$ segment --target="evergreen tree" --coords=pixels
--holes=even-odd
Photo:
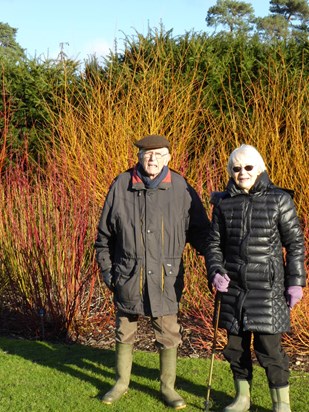
[[[272,14],[272,16],[280,16],[281,20],[285,19],[287,26],[289,30],[289,35],[297,41],[306,42],[308,41],[309,23],[309,6],[307,0],[270,0],[270,11]]]
[[[309,6],[307,0],[270,0],[270,12],[276,14],[282,15],[288,22],[293,23],[293,21],[298,21],[302,22],[304,21],[308,21],[309,15]]]
[[[11,60],[16,61],[20,59],[25,57],[24,51],[21,47],[16,41],[17,29],[11,27],[6,23],[0,23],[0,57],[2,62],[5,60]]]
[[[264,17],[260,17],[256,19],[256,28],[259,35],[262,40],[267,41],[278,40],[282,40],[287,38],[289,34],[289,25],[287,20],[282,15],[277,14],[271,15]]]
[[[231,0],[218,0],[215,6],[209,8],[206,18],[206,22],[208,26],[214,26],[215,28],[219,25],[226,26],[228,27],[230,32],[232,33],[240,31],[250,31],[252,28],[251,24],[254,22],[254,10],[251,4],[246,2]]]

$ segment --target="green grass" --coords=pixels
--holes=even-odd
[[[113,406],[102,405],[99,398],[110,388],[114,381],[114,351],[99,349],[76,344],[67,345],[0,337],[0,412],[97,412],[101,411],[134,412],[157,412],[170,410],[162,404],[159,394],[158,368],[159,362],[157,353],[135,352],[130,391]],[[187,401],[187,411],[203,411],[210,360],[206,359],[196,359],[182,358],[178,360],[177,385],[179,392]],[[212,411],[220,411],[222,407],[230,402],[234,393],[232,379],[228,364],[224,361],[216,361],[214,365],[211,399],[213,404]],[[296,412],[308,411],[308,398],[309,374],[302,372],[291,372],[291,398],[292,410]],[[271,403],[264,372],[260,367],[255,366],[252,394],[252,405],[251,412],[265,412],[271,410]]]

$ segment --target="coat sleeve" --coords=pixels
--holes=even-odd
[[[289,194],[285,193],[280,197],[279,210],[280,210],[278,226],[282,244],[286,251],[285,282],[286,286],[305,286],[306,282],[306,276],[304,264],[304,238],[293,200]]]
[[[197,250],[199,254],[205,256],[206,252],[208,238],[210,227],[210,222],[206,213],[205,209],[199,196],[195,190],[188,184],[188,190],[191,199],[190,203],[191,203],[189,211],[189,225],[186,238],[186,241]]]
[[[96,240],[94,246],[96,253],[96,259],[99,266],[102,274],[106,273],[111,271],[113,259],[114,251],[115,234],[114,230],[113,217],[113,185],[108,193],[102,210],[97,229],[97,235]]]
[[[211,290],[211,285],[214,277],[216,273],[225,274],[227,272],[224,266],[224,256],[223,252],[224,248],[225,228],[224,220],[221,213],[220,206],[219,206],[222,199],[221,194],[218,196],[212,196],[211,201],[213,205],[212,217],[211,226],[209,234],[206,252],[206,266],[209,286]]]

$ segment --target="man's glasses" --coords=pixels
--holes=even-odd
[[[168,153],[162,154],[158,152],[147,152],[143,154],[143,158],[147,160],[151,158],[151,157],[155,157],[157,160],[161,160],[164,156],[168,155]]]
[[[233,172],[237,173],[241,171],[241,169],[245,169],[247,171],[252,171],[254,167],[253,165],[247,165],[243,167],[239,166],[235,166],[232,168]]]

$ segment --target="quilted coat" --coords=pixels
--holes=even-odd
[[[98,227],[98,233],[95,245],[97,260],[102,272],[110,270],[112,274],[115,288],[114,300],[117,307],[126,313],[151,315],[155,317],[177,313],[184,285],[184,270],[182,258],[182,253],[187,242],[191,244],[200,254],[205,255],[205,241],[210,225],[205,210],[199,197],[195,191],[182,176],[173,171],[169,170],[167,176],[159,185],[157,189],[146,189],[143,182],[138,176],[135,167],[119,175],[112,184],[105,201]]]
[[[206,259],[209,283],[211,284],[216,273],[227,273],[231,280],[229,285],[228,292],[221,294],[221,310],[219,326],[226,329],[233,334],[237,334],[240,330],[273,334],[289,331],[290,327],[289,308],[286,301],[285,290],[287,286],[305,286],[304,249],[304,239],[293,201],[290,193],[275,186],[270,180],[265,171],[257,179],[251,190],[247,193],[237,187],[232,178],[229,182],[225,191],[212,194],[213,212],[211,236]]]

